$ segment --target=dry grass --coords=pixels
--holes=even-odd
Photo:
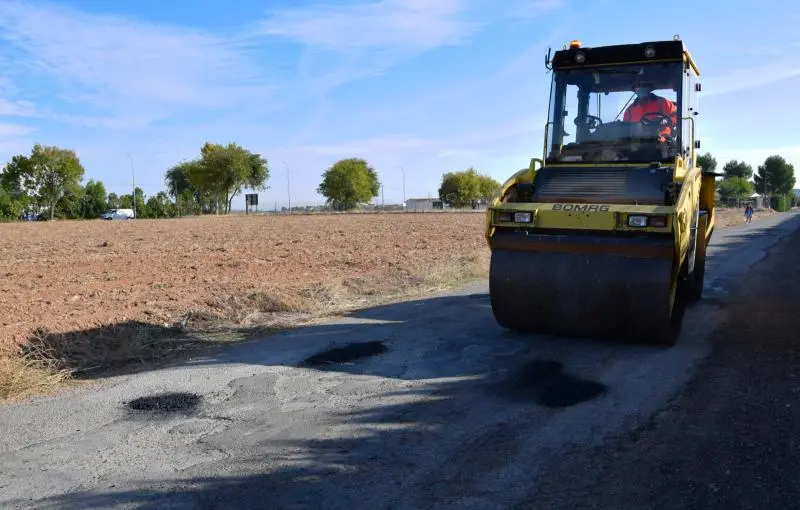
[[[14,356],[0,355],[0,400],[16,400],[53,391],[76,379],[88,379],[178,358],[186,351],[259,337],[289,328],[310,324],[354,310],[443,292],[486,276],[488,269],[488,250],[486,254],[458,256],[452,260],[415,275],[409,275],[389,285],[364,278],[335,279],[331,281],[303,286],[293,290],[274,285],[246,294],[236,294],[210,300],[204,310],[190,309],[171,324],[158,325],[134,321],[112,324],[92,329],[61,333],[38,328]]]
[[[716,226],[722,228],[744,224],[744,208],[718,208],[716,211]],[[756,211],[752,218],[754,222],[774,215],[779,213],[771,209],[763,209],[765,210]]]
[[[64,387],[71,380],[71,374],[69,370],[60,369],[57,363],[45,356],[25,355],[18,353],[1,353],[0,358],[0,401],[12,401],[21,400],[33,396],[50,394]]]

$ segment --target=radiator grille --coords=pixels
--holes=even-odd
[[[617,203],[662,204],[664,200],[664,185],[671,180],[671,169],[660,169],[638,168],[629,169],[607,168],[542,168],[537,175],[534,190],[534,201],[549,202],[594,202]]]

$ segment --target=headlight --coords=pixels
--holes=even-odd
[[[648,222],[646,216],[635,215],[637,216],[628,216],[628,225],[632,227],[646,227]]]
[[[514,222],[521,223],[530,223],[532,219],[532,214],[529,212],[515,212],[514,215]]]

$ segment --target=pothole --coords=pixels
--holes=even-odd
[[[356,360],[381,354],[388,350],[386,346],[382,342],[376,341],[349,344],[343,347],[327,350],[316,354],[308,358],[304,362],[305,365],[314,366],[348,363]]]
[[[194,393],[182,392],[169,392],[160,394],[141,397],[128,402],[126,406],[128,410],[136,412],[144,412],[160,414],[165,413],[189,412],[195,410],[200,404],[202,397]]]
[[[552,360],[536,360],[526,362],[503,383],[504,389],[510,397],[525,401],[533,401],[542,406],[550,408],[560,408],[572,406],[592,399],[606,392],[606,385],[565,373],[560,362]]]
[[[537,360],[525,362],[509,381],[513,390],[520,392],[525,392],[546,382],[552,380],[561,374],[563,370],[563,366],[560,362],[551,360]]]
[[[556,408],[569,407],[592,399],[606,392],[606,388],[603,384],[593,381],[583,379],[565,374],[561,374],[541,388],[537,395],[537,402],[541,405],[550,408]]]

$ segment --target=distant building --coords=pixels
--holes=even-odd
[[[415,199],[406,199],[406,210],[411,211],[426,211],[438,209],[440,210],[444,208],[442,200],[431,198],[419,198]]]
[[[748,204],[752,206],[754,210],[760,210],[764,208],[764,197],[758,193],[754,193],[747,199],[742,199],[744,200],[737,199],[736,203],[738,207],[744,207]]]

